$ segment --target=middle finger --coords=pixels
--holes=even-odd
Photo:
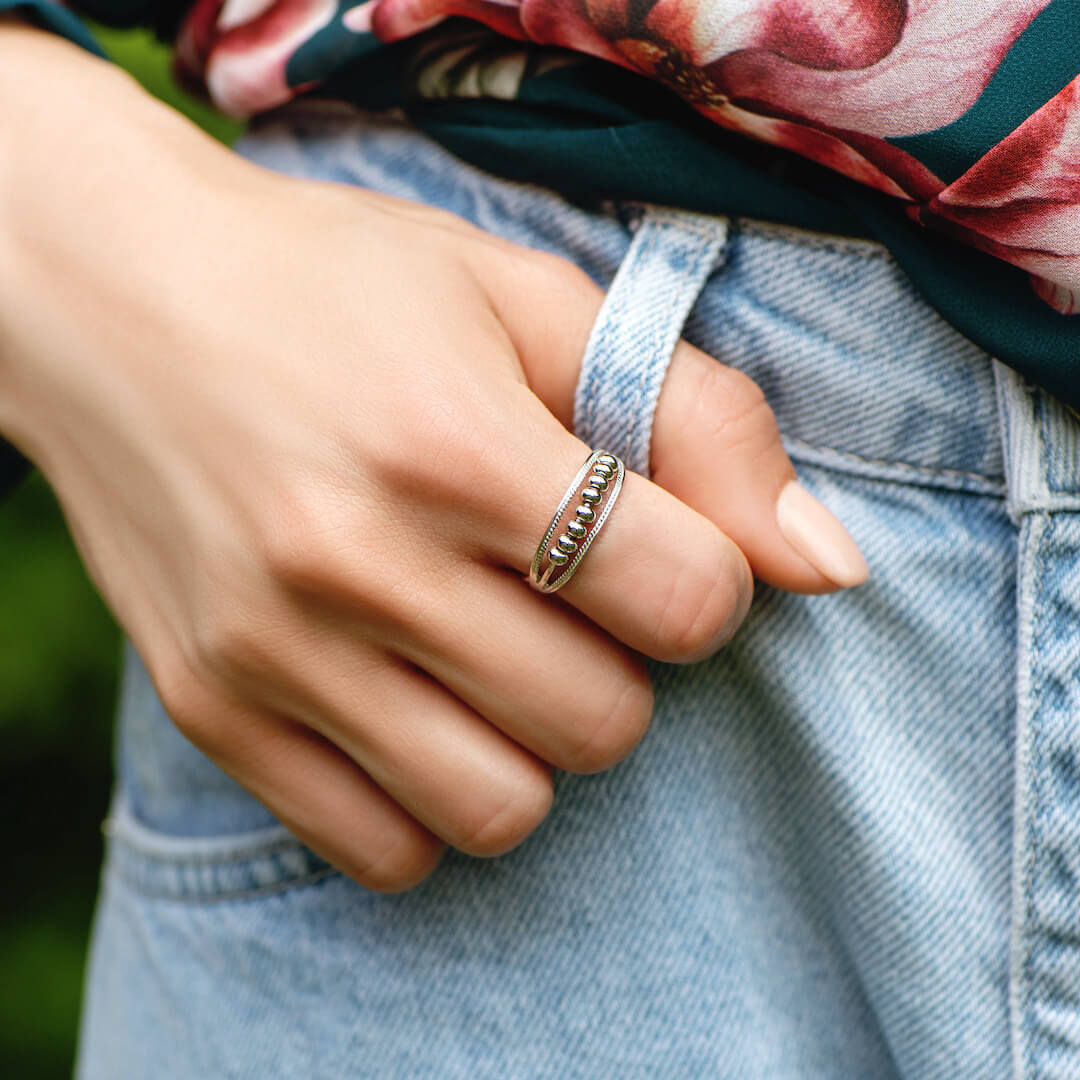
[[[443,585],[440,601],[444,617],[436,611],[396,647],[517,742],[557,767],[574,772],[592,772],[611,767],[628,754],[643,737],[652,713],[653,691],[643,662],[581,613],[530,588],[514,571],[478,562]]]

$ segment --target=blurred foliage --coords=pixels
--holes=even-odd
[[[86,577],[52,493],[36,473],[0,505],[0,764],[0,827],[8,867],[0,900],[0,1053],[3,1075],[21,1080],[47,1080],[71,1076],[87,945],[102,853],[100,826],[106,812],[112,776],[110,748],[121,644],[121,634]],[[168,101],[224,142],[231,141],[242,128],[205,104],[179,92],[170,77],[168,51],[147,32],[121,32],[95,27],[95,33],[112,58],[133,73],[148,90]]]

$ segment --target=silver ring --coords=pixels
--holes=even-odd
[[[533,587],[544,593],[554,592],[570,579],[611,512],[622,486],[625,473],[624,462],[615,455],[605,450],[595,450],[580,469],[567,490],[538,546],[531,565],[529,580]],[[580,503],[569,517],[565,529],[553,546],[551,542],[579,488]]]

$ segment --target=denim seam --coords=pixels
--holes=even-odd
[[[721,214],[716,214],[716,218],[726,218],[740,233],[765,239],[782,240],[808,249],[823,250],[842,255],[852,255],[889,262],[895,262],[889,251],[884,245],[870,239],[817,232],[763,219],[739,216],[727,218]],[[620,200],[618,205],[636,208],[641,212],[654,208],[655,204],[634,200]],[[669,208],[678,213],[677,208]]]
[[[305,849],[305,845],[297,839],[285,837],[232,852],[223,852],[219,854],[201,854],[197,853],[173,854],[151,850],[129,836],[107,831],[110,844],[134,857],[167,866],[200,866],[207,867],[236,865],[262,858]],[[189,839],[196,843],[199,837],[181,838],[176,839]]]
[[[1042,513],[1065,512],[1080,512],[1080,494],[1040,500],[1030,499],[1020,499],[1013,504],[1016,515],[1026,515]]]
[[[651,365],[647,363],[640,365],[636,391],[630,413],[630,421],[623,447],[619,454],[624,457],[629,457],[640,413],[642,396],[644,393],[647,380],[651,372]],[[657,213],[652,219],[658,222],[658,227],[652,231],[645,244],[640,248],[635,262],[639,263],[644,261],[646,254],[651,252],[652,248],[658,246],[660,236],[664,234],[670,227],[669,222],[663,220]]]
[[[186,891],[180,889],[147,885],[120,860],[110,860],[107,867],[124,886],[144,899],[198,906],[235,901],[247,901],[310,886],[333,877],[343,877],[342,872],[331,866],[324,867],[302,875],[292,876],[286,875],[271,883],[259,886],[224,888],[216,891],[209,889]]]
[[[124,793],[118,789],[114,794],[111,808],[101,827],[109,845],[140,858],[170,865],[226,865],[293,852],[310,850],[282,824],[265,826],[259,829],[225,835],[217,834],[207,837],[160,834],[138,820]],[[201,843],[221,844],[220,850],[209,852],[184,851],[185,846]]]
[[[701,223],[700,216],[695,216],[688,212],[661,205],[646,204],[651,219],[657,222],[665,229],[672,229],[678,233],[691,233],[705,240],[711,240],[717,229],[711,225],[707,226]],[[716,215],[708,215],[710,221],[724,220]]]
[[[1044,557],[1050,523],[1049,515],[1042,513],[1030,517],[1024,549],[1022,572],[1024,581],[1032,590],[1030,625],[1030,652],[1026,651],[1022,640],[1018,650],[1019,660],[1025,667],[1019,700],[1016,761],[1017,779],[1014,812],[1017,816],[1018,868],[1018,894],[1014,898],[1016,924],[1014,938],[1019,953],[1015,957],[1012,1003],[1016,1013],[1016,1067],[1018,1080],[1034,1080],[1034,1062],[1031,1056],[1033,1021],[1031,1002],[1033,951],[1033,903],[1036,868],[1037,822],[1041,800],[1040,774],[1037,745],[1043,685],[1039,680],[1041,647],[1041,630],[1045,605],[1044,580],[1038,569]]]
[[[1080,511],[1080,493],[1051,486],[1051,480],[1055,473],[1055,448],[1060,439],[1060,434],[1055,428],[1051,413],[1054,403],[1046,392],[1018,374],[1014,373],[1008,376],[1023,395],[1024,420],[1032,435],[1035,447],[1032,453],[1034,460],[1022,463],[1011,500],[1013,514],[1017,517],[1034,513]],[[1022,456],[1023,447],[1018,447],[1014,452]]]
[[[600,389],[600,368],[598,364],[589,364],[584,392],[586,404],[587,431],[575,433],[590,445],[592,444],[592,433],[595,429],[595,411]],[[605,351],[610,336],[613,330],[613,320],[607,316],[607,295],[598,315],[604,319],[596,344],[596,348]],[[622,270],[627,258],[636,260],[641,249],[634,247],[632,242],[631,247],[617,269],[615,277]],[[615,278],[607,284],[609,293]],[[647,237],[645,243],[651,242],[652,237]]]
[[[891,263],[895,262],[887,248],[872,240],[827,233],[817,233],[797,227],[755,218],[734,217],[733,222],[740,233],[767,239],[779,239],[808,249],[829,251],[834,254],[859,256]]]
[[[866,457],[852,452],[808,442],[792,435],[781,433],[781,439],[789,455],[808,462],[851,472],[853,467],[865,470],[869,468],[884,470],[894,475],[877,477],[937,487],[1000,498],[1006,494],[1005,478],[960,470]],[[857,475],[867,475],[866,471],[859,471]]]
[[[588,369],[588,381],[585,388],[586,414],[588,421],[587,432],[579,433],[591,446],[595,427],[595,412],[600,390],[600,364],[589,364]],[[601,308],[600,315],[604,320],[595,346],[602,352],[607,352],[607,344],[614,329],[614,321],[606,310],[607,306],[606,302]],[[632,263],[639,261],[642,252],[648,250],[648,246],[654,242],[654,235],[646,237],[639,247],[635,247],[633,241],[629,251],[617,270],[616,275],[623,270],[628,260]]]
[[[1066,405],[1061,411],[1070,415],[1062,417],[1063,423],[1056,424],[1051,413],[1064,404],[1039,387],[1037,403],[1037,411],[1041,441],[1046,450],[1045,474],[1047,491],[1058,498],[1055,502],[1055,508],[1080,508],[1080,491],[1058,486],[1057,477],[1064,471],[1060,467],[1063,442],[1067,453],[1073,452],[1080,443],[1080,438],[1075,438],[1074,423],[1080,421],[1080,415]]]

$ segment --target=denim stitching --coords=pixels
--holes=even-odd
[[[790,454],[797,455],[811,453],[815,455],[830,456],[854,464],[884,468],[896,472],[904,472],[927,478],[965,480],[974,483],[983,489],[974,493],[984,494],[1001,497],[1006,493],[1005,477],[970,472],[942,467],[927,466],[906,462],[866,457],[852,452],[809,442],[783,432],[781,437]]]
[[[591,446],[594,442],[596,406],[602,389],[601,374],[601,364],[590,363],[585,390],[587,426],[586,431],[578,435]],[[657,241],[657,230],[651,230],[638,242],[636,229],[633,242],[616,273],[616,278],[630,274],[645,258]],[[616,329],[617,320],[611,310],[616,304],[608,305],[605,299],[600,315],[603,321],[599,328],[595,350],[587,350],[587,356],[599,351],[603,355],[609,351],[609,342]],[[618,296],[617,300],[620,312],[624,301]],[[644,380],[648,370],[647,364],[640,378]],[[627,449],[623,449],[622,456],[627,458]],[[629,448],[629,436],[625,445]]]
[[[595,422],[595,409],[600,390],[599,373],[599,365],[590,363],[586,386],[586,431],[577,434],[592,448],[594,442]],[[613,330],[613,321],[608,315],[607,295],[605,296],[599,315],[603,320],[596,342],[596,348],[606,352],[609,338]],[[633,247],[632,241],[631,248],[616,272],[616,277],[626,263],[626,259],[637,260],[638,249]],[[586,345],[586,358],[592,352]]]
[[[171,866],[183,865],[200,866],[228,866],[294,851],[306,852],[307,848],[298,839],[286,837],[259,845],[254,845],[232,852],[205,854],[194,852],[183,854],[152,850],[133,837],[120,832],[108,832],[110,843],[122,848],[138,858]],[[190,840],[197,841],[196,836]]]
[[[734,229],[743,234],[767,239],[782,240],[804,248],[826,250],[839,255],[851,255],[888,262],[896,263],[887,247],[872,239],[857,237],[846,237],[838,234],[820,233],[790,225],[750,217],[715,214],[714,218],[727,220]],[[624,200],[621,205],[628,207],[636,207],[641,211],[658,209],[670,217],[676,217],[680,211],[676,208],[658,208],[653,204]],[[707,228],[691,223],[687,226],[708,234]]]
[[[1045,604],[1045,575],[1039,573],[1039,567],[1044,560],[1048,537],[1053,523],[1048,514],[1033,516],[1033,531],[1037,528],[1038,534],[1030,562],[1034,593],[1032,613],[1030,667],[1032,676],[1029,683],[1030,701],[1038,704],[1029,712],[1024,764],[1026,768],[1026,805],[1019,809],[1025,817],[1024,852],[1022,949],[1023,953],[1022,983],[1018,989],[1019,1004],[1022,1010],[1023,1045],[1019,1049],[1022,1066],[1027,1077],[1034,1078],[1034,1062],[1030,1055],[1032,1044],[1033,1018],[1031,1005],[1032,969],[1034,961],[1034,897],[1037,866],[1038,824],[1042,795],[1041,747],[1039,743],[1039,726],[1045,700],[1041,695],[1047,680],[1040,664]]]
[[[648,236],[636,247],[636,229],[635,237],[616,271],[597,317],[602,319],[596,341],[596,350],[591,349],[591,334],[583,361],[597,350],[605,354],[608,350],[608,343],[613,332],[615,320],[610,317],[610,307],[608,299],[615,281],[626,267],[628,272],[640,259],[642,250],[650,239]],[[584,432],[577,432],[578,436],[592,448],[594,442],[596,406],[602,386],[600,379],[600,365],[593,363],[588,366],[587,380],[584,391],[586,404],[586,426]]]
[[[1047,492],[1057,495],[1080,496],[1080,487],[1064,486],[1071,482],[1066,476],[1068,459],[1063,453],[1074,450],[1073,440],[1077,434],[1073,429],[1073,417],[1080,419],[1067,405],[1061,410],[1069,415],[1063,416],[1063,424],[1055,424],[1053,414],[1063,404],[1043,389],[1037,388],[1037,410],[1041,441],[1046,453],[1045,480]],[[1067,439],[1065,446],[1063,451],[1062,443]],[[1080,439],[1075,440],[1080,445]]]
[[[630,410],[630,423],[624,443],[622,456],[629,461],[631,455],[632,441],[636,430],[641,400],[645,390],[645,385],[655,362],[655,358],[648,358],[648,362],[641,365],[638,379],[637,392]],[[663,220],[659,215],[654,219],[657,223],[657,227],[652,230],[641,247],[639,254],[638,262],[644,261],[646,252],[657,245],[664,229],[670,229],[670,223]]]
[[[121,864],[116,864],[111,867],[120,881],[139,896],[147,899],[192,905],[203,905],[241,900],[245,901],[306,887],[334,877],[344,877],[335,867],[326,867],[294,878],[284,877],[278,881],[267,885],[229,889],[218,891],[189,892],[147,885],[140,881]]]
[[[720,262],[729,229],[729,219],[720,215],[706,217],[671,208],[645,204],[640,224],[650,226],[645,236],[636,228],[630,248],[624,255],[598,317],[586,351],[586,369],[577,394],[583,415],[578,435],[593,446],[601,437],[597,429],[598,408],[611,410],[611,422],[626,429],[617,446],[630,465],[648,475],[647,446],[643,444],[662,384],[685,320],[710,276],[705,272]],[[683,281],[672,286],[672,299],[679,316],[678,325],[658,311],[650,322],[650,338],[660,343],[637,369],[616,361],[618,381],[611,380],[611,364],[604,361],[615,355],[613,350],[626,334],[627,317],[633,313],[634,278],[642,266],[652,267],[673,242],[677,244]],[[610,401],[604,396],[606,387],[617,387]],[[611,432],[603,438],[613,440]],[[627,402],[626,393],[634,395]]]
[[[641,399],[645,392],[647,382],[653,374],[657,361],[643,365],[639,380],[638,390],[630,416],[630,426],[626,441],[626,458],[630,455],[639,420],[642,416]],[[681,335],[681,326],[673,328],[669,327],[664,337],[660,361],[669,361]],[[712,257],[712,253],[707,248],[698,248],[685,276],[691,281],[697,278],[703,260]],[[711,233],[692,219],[686,222],[686,230],[707,241],[713,240]],[[671,229],[675,223],[661,219],[660,228]],[[672,335],[674,329],[674,339],[669,350],[666,342]],[[680,231],[683,223],[679,221],[676,231]],[[652,409],[647,409],[650,413],[655,410],[655,401]]]
[[[662,206],[660,207],[650,207],[650,217],[658,223],[663,228],[673,229],[680,234],[691,233],[705,240],[711,240],[715,230],[701,223],[700,215],[692,215],[688,212]],[[706,215],[712,220],[723,220],[722,215]]]
[[[834,234],[818,233],[779,223],[775,223],[753,218],[738,217],[733,219],[740,233],[767,239],[779,239],[809,249],[825,250],[838,255],[850,255],[889,262],[895,262],[888,249],[874,240],[852,237],[848,238]]]

